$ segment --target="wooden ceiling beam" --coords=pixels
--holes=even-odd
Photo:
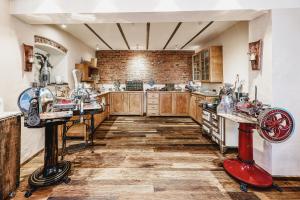
[[[165,50],[169,43],[172,39],[181,25],[182,23],[183,22],[179,22],[170,36],[168,40],[163,48],[163,50]]]
[[[128,49],[129,51],[130,49],[130,47],[125,35],[122,28],[120,23],[116,23],[121,34],[126,45]]]
[[[204,28],[203,28],[195,35],[186,43],[179,49],[182,49],[184,48],[191,42],[203,32],[212,24],[213,24],[214,21],[209,22]]]
[[[146,38],[146,50],[150,49],[149,48],[149,44],[150,34],[150,24],[148,21],[147,25]]]
[[[113,49],[100,35],[92,28],[87,24],[84,24],[96,37],[110,49],[113,50]]]

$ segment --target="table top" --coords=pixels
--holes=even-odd
[[[218,113],[218,115],[222,117],[238,123],[244,123],[253,124],[257,124],[257,120],[256,118],[244,116],[240,114],[236,113],[228,114],[222,113]]]

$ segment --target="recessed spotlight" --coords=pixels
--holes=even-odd
[[[98,43],[96,46],[96,50],[99,50],[100,48]]]
[[[62,23],[61,28],[65,29],[67,27],[64,23],[63,25]]]

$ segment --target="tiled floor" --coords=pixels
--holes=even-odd
[[[66,199],[76,199],[131,200],[168,200],[233,199],[249,200],[262,199],[300,199],[300,180],[275,180],[283,188],[283,192],[279,192],[273,189],[264,190],[250,189],[248,193],[241,192],[238,184],[224,172],[221,164],[224,156],[219,153],[218,147],[202,136],[200,128],[195,122],[188,118],[111,117],[111,119],[104,122],[97,130],[95,138],[95,153],[85,150],[66,156],[66,160],[72,161],[73,166],[70,183],[41,189],[35,192],[29,199],[51,199],[55,200]],[[23,199],[23,192],[26,188],[28,175],[43,163],[43,153],[22,167],[22,182],[15,199]],[[232,152],[226,156],[236,156]]]

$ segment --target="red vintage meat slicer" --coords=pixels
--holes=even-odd
[[[240,102],[235,105],[235,114],[245,119],[253,119],[246,122],[239,122],[239,136],[238,157],[235,159],[228,159],[224,160],[223,165],[224,168],[228,174],[240,181],[240,189],[246,192],[248,188],[248,185],[263,188],[273,187],[279,191],[281,191],[280,187],[273,183],[272,176],[262,168],[255,164],[253,157],[253,130],[256,129],[262,138],[272,143],[278,143],[283,142],[289,138],[292,134],[294,129],[294,120],[291,114],[283,108],[272,108],[257,101],[256,94],[254,102]]]

